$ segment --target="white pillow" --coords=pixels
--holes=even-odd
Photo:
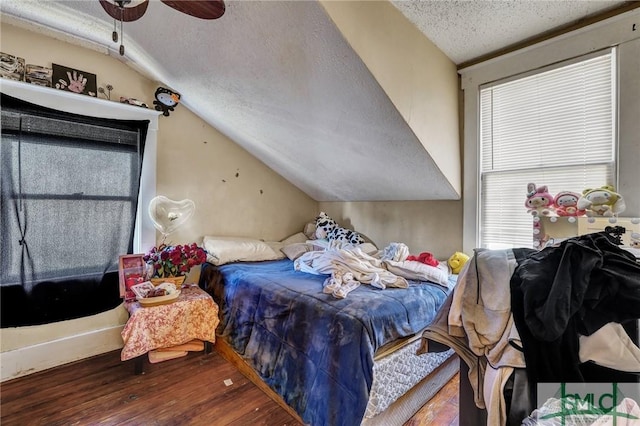
[[[265,245],[266,244],[278,255],[278,259],[283,259],[286,257],[282,251],[281,250],[284,246],[283,242],[279,242],[265,241]]]
[[[291,245],[292,244],[303,243],[307,242],[308,238],[307,237],[304,233],[300,232],[297,233],[292,235],[282,240],[283,246]]]
[[[203,239],[203,245],[207,253],[207,261],[215,265],[222,265],[230,262],[243,261],[256,261],[275,260],[282,259],[282,254],[275,251],[266,243],[257,239],[238,237],[228,237],[206,236]]]
[[[418,261],[403,261],[399,262],[390,260],[385,260],[384,263],[387,269],[394,274],[411,280],[428,281],[436,283],[443,286],[448,287],[448,279],[449,273],[447,263],[440,262],[437,268]]]
[[[313,222],[310,222],[306,224],[302,232],[304,233],[308,240],[309,239],[314,239],[317,237],[315,236],[316,228],[315,219]]]
[[[307,252],[314,251],[315,249],[312,243],[295,243],[284,246],[281,250],[290,260],[295,260],[303,254]]]
[[[358,245],[359,248],[365,253],[371,256],[374,256],[379,251],[377,247],[372,243],[368,242],[366,242]]]

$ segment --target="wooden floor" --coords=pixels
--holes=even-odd
[[[301,425],[247,379],[232,365],[215,352],[210,354],[192,353],[185,357],[156,364],[144,363],[145,374],[135,376],[133,361],[121,362],[119,350],[6,382],[0,384],[0,425],[5,426],[48,425],[223,425],[252,426]],[[458,426],[457,374],[436,396],[407,422],[405,426],[421,426],[425,425]],[[232,380],[230,385],[224,384],[227,379]]]

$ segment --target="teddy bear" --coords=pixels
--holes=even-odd
[[[626,207],[623,197],[618,193],[616,193],[614,187],[610,185],[606,185],[595,189],[585,189],[577,203],[576,207],[580,210],[585,210],[588,217],[598,216],[609,217],[613,217],[624,211]]]
[[[554,201],[554,197],[550,194],[546,185],[538,187],[533,183],[529,183],[527,186],[527,198],[524,204],[528,208],[527,212],[534,216],[537,216],[541,214],[546,216],[551,214]]]
[[[573,217],[582,216],[586,213],[585,210],[577,209],[577,203],[581,196],[581,194],[569,191],[560,191],[554,198],[553,206],[555,211],[558,216],[566,216]]]
[[[453,274],[459,274],[466,263],[469,259],[468,255],[462,252],[456,252],[451,255],[447,262],[449,267],[450,267]]]

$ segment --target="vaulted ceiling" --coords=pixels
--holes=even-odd
[[[393,27],[380,29],[380,36],[424,38],[425,46],[437,45],[438,61],[450,63],[450,73],[455,80],[455,66],[558,27],[626,3],[617,1],[427,1],[359,2],[359,7],[377,8],[383,16],[378,23],[359,22],[357,30],[340,14],[339,5],[314,1],[226,1],[226,14],[214,21],[198,20],[153,0],[141,20],[124,24],[125,61],[137,70],[181,93],[183,104],[317,201],[433,200],[459,199],[461,176],[457,112],[446,129],[440,128],[437,85],[417,88],[411,96],[413,81],[400,71],[417,67],[412,52],[397,56],[408,44],[375,48],[371,41],[378,25],[393,21]],[[2,0],[2,17],[76,43],[102,46],[116,58],[118,46],[110,41],[114,24],[96,0]],[[412,71],[415,76],[430,71],[418,69]],[[457,103],[455,93],[446,102]],[[359,15],[363,21],[376,16]]]

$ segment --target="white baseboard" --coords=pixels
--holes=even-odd
[[[123,326],[120,325],[88,332],[51,341],[0,353],[0,382],[16,378],[92,356],[122,348],[123,344],[121,334]]]

